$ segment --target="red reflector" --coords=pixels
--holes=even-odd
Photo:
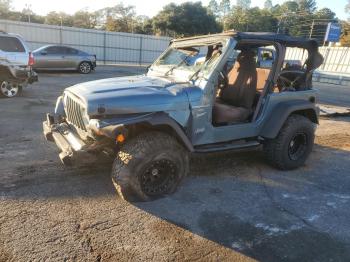
[[[29,58],[28,65],[30,66],[34,65],[34,57],[32,53],[30,51],[29,53]]]

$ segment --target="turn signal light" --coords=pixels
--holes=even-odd
[[[119,134],[118,136],[117,134],[116,141],[116,142],[121,143],[123,143],[125,140],[125,136],[123,134]]]

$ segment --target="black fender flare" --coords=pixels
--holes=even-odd
[[[148,124],[156,129],[158,125],[159,126],[164,126],[164,125],[169,127],[176,133],[177,137],[182,143],[190,152],[194,151],[193,145],[183,129],[175,120],[165,113],[158,112],[160,113],[152,113],[131,118],[127,120],[123,120],[122,122],[118,123],[114,121],[109,122],[108,120],[102,120],[106,125],[100,128],[103,134],[114,139],[118,133],[123,132],[123,130],[127,129],[127,126],[144,123]]]
[[[271,139],[277,137],[280,130],[287,119],[291,114],[299,114],[304,116],[311,120],[313,123],[318,124],[319,109],[313,102],[306,100],[292,100],[294,101],[283,102],[279,103],[272,109],[268,115],[263,118],[269,119],[263,124],[260,134],[261,137]]]

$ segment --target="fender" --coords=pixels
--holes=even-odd
[[[268,119],[264,124],[260,132],[260,136],[266,138],[275,138],[278,134],[283,125],[287,119],[291,114],[298,114],[303,115],[309,119],[316,124],[318,124],[319,108],[313,103],[307,100],[292,100],[294,101],[283,102],[279,103],[270,110],[268,115],[265,116],[264,119]]]
[[[189,151],[192,152],[194,151],[193,145],[185,133],[182,127],[173,119],[165,113],[157,112],[125,119],[105,119],[99,122],[100,126],[99,128],[101,132],[105,135],[114,139],[119,132],[126,129],[128,125],[146,123],[154,127],[161,126],[159,125],[164,125],[169,127],[176,133],[178,138]],[[90,126],[92,129],[96,129],[96,127]]]

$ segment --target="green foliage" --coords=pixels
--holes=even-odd
[[[283,33],[287,32],[291,35],[316,38],[322,41],[328,22],[337,21],[335,13],[330,8],[316,9],[316,0],[287,0],[281,4],[273,5],[273,0],[264,0],[264,8],[250,8],[251,0],[210,0],[207,7],[203,6],[201,2],[187,2],[180,4],[172,3],[165,6],[153,19],[146,16],[136,16],[135,7],[118,3],[114,6],[101,9],[95,12],[90,12],[86,10],[81,10],[72,15],[61,12],[51,12],[44,16],[36,15],[28,6],[21,12],[11,10],[11,0],[0,0],[0,18],[21,21],[28,21],[47,24],[100,29],[111,31],[129,32],[145,34],[152,34],[172,36],[187,36],[219,32],[223,30],[234,29],[238,31],[266,31]],[[343,43],[350,42],[350,26],[343,21]],[[350,0],[348,0],[347,10],[350,14]],[[237,4],[232,6],[232,2]]]
[[[272,1],[270,0],[266,0],[264,3],[264,9],[271,10],[273,7]]]
[[[220,16],[220,8],[218,2],[215,0],[210,0],[209,4],[208,5],[208,10],[211,14],[217,18]]]
[[[201,2],[186,2],[179,5],[172,3],[164,7],[162,11],[157,15],[153,18],[153,24],[155,29],[158,34],[165,35],[170,35],[175,36],[179,35],[186,36],[201,34],[214,33],[220,31],[220,28],[217,23],[214,16],[209,12],[208,12],[207,8],[202,6]]]
[[[230,0],[221,0],[220,4],[219,5],[219,9],[221,16],[225,17],[230,11],[231,7],[231,4]]]
[[[0,12],[5,12],[10,10],[11,4],[11,0],[0,0]]]
[[[72,26],[73,26],[73,18],[69,15],[63,12],[57,12],[53,11],[49,13],[48,13],[45,18],[45,24],[55,25]]]
[[[245,10],[248,10],[249,9],[251,4],[251,0],[237,0],[237,6]]]
[[[314,0],[299,0],[297,1],[299,9],[298,10],[305,13],[311,14],[315,12],[317,8],[316,7],[316,1]]]
[[[72,18],[73,22],[73,26],[76,27],[84,28],[88,29],[95,28],[95,27],[97,23],[96,15],[95,13],[91,13],[86,10],[80,10],[75,13]]]
[[[229,27],[224,29],[233,29],[239,31],[264,31],[262,32],[272,31],[277,27],[278,21],[271,12],[265,9],[260,9],[257,7],[246,10],[241,7],[237,6],[233,8],[231,15],[229,15],[227,25]]]
[[[109,7],[98,10],[95,14],[97,18],[97,23],[99,27],[108,31],[131,32],[133,32],[134,18],[136,14],[134,6],[125,6],[121,3],[120,3],[112,7]]]

